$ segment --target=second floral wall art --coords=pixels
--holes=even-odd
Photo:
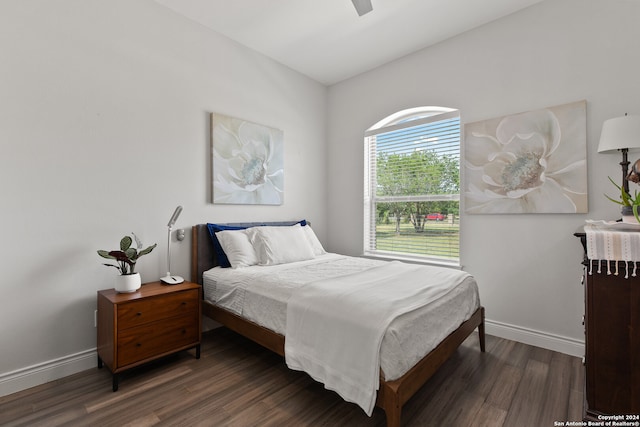
[[[465,163],[465,181],[464,200],[466,213],[477,214],[562,213],[584,213],[588,212],[586,145],[586,100],[573,103],[466,124],[464,128]]]
[[[212,169],[213,193],[213,203],[220,204],[282,205],[283,201],[284,183],[283,134],[281,130],[216,113],[211,113],[211,137],[213,164]]]

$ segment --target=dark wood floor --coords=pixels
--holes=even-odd
[[[288,370],[282,358],[222,327],[204,335],[201,360],[195,360],[192,351],[181,353],[122,375],[119,392],[111,392],[111,376],[108,370],[96,368],[27,390],[0,398],[0,425],[7,426],[299,426],[385,426],[384,412],[377,407],[371,419],[356,405],[345,402],[334,393],[326,390],[303,373]],[[487,336],[487,352],[481,354],[475,332],[455,354],[406,405],[403,414],[403,426],[481,426],[538,427],[553,426],[555,421],[580,421],[582,408],[583,368],[578,358],[498,338]]]

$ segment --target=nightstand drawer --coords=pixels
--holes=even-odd
[[[190,313],[197,313],[199,303],[200,305],[198,290],[189,290],[178,292],[135,301],[119,305],[117,319],[118,323],[118,328],[122,330],[126,329],[169,317]]]
[[[163,320],[150,324],[128,329],[119,333],[117,346],[118,350],[117,361],[117,366],[125,366],[156,355],[172,351],[178,348],[197,343],[199,339],[197,312],[193,314]]]

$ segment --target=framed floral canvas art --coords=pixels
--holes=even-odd
[[[277,129],[224,115],[211,113],[211,137],[213,164],[212,169],[213,191],[213,204],[236,204],[279,205],[283,203],[284,172],[283,159],[283,132]]]
[[[466,213],[477,214],[560,213],[584,213],[588,212],[586,145],[586,100],[572,103],[468,124],[464,125],[465,175],[464,201]]]

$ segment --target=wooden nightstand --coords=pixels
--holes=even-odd
[[[146,283],[135,293],[118,293],[113,289],[102,290],[97,292],[97,333],[98,367],[107,366],[113,375],[113,391],[118,391],[119,373],[142,364],[179,351],[192,348],[196,348],[196,358],[200,359],[201,327],[201,286],[187,281],[177,285],[166,285],[159,282]]]

